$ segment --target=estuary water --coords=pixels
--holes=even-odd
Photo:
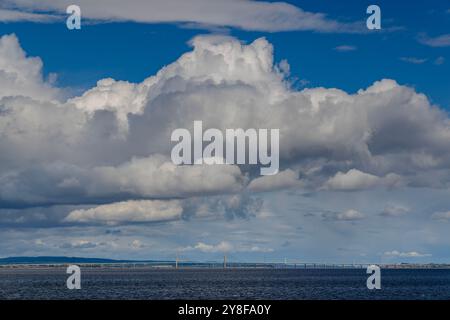
[[[69,290],[66,286],[67,275],[64,267],[26,269],[20,268],[0,268],[0,299],[183,299],[273,299],[277,300],[310,299],[356,299],[360,300],[375,299],[450,299],[450,269],[381,269],[381,290],[368,290],[366,284],[368,276],[365,269],[190,269],[160,269],[140,267],[136,268],[81,268],[81,290]]]

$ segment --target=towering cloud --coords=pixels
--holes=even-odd
[[[50,100],[56,98],[58,90],[52,87],[51,84],[45,81],[42,76],[42,62],[40,58],[28,58],[20,45],[16,35],[5,35],[0,38],[0,98],[11,96],[25,96],[33,98],[37,100]]]
[[[264,37],[245,45],[233,37],[213,36],[196,37],[191,41],[192,50],[141,83],[103,79],[94,87],[79,96],[62,101],[58,88],[43,80],[40,59],[26,57],[14,34],[0,38],[0,179],[0,207],[69,204],[101,205],[95,208],[71,212],[69,221],[103,220],[110,214],[113,221],[150,221],[160,217],[152,202],[135,203],[126,201],[170,201],[174,199],[267,191],[289,188],[300,188],[312,191],[326,190],[351,191],[376,187],[420,186],[447,188],[450,181],[450,126],[447,114],[430,103],[426,96],[392,80],[382,80],[352,95],[338,89],[315,88],[298,91],[290,88],[285,61],[282,68],[273,62],[273,47]],[[170,162],[171,132],[177,128],[191,128],[194,120],[202,120],[205,128],[257,128],[280,128],[280,176],[260,178],[251,167],[230,165],[176,166]],[[162,211],[168,219],[179,216],[177,206],[168,206]],[[342,219],[359,218],[354,213],[341,215]]]

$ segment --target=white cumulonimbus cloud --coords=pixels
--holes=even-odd
[[[41,59],[26,57],[14,35],[0,37],[0,177],[0,203],[2,207],[65,204],[79,205],[97,203],[106,205],[125,201],[185,199],[202,195],[223,195],[277,190],[287,188],[304,188],[310,190],[346,191],[403,186],[416,187],[447,188],[450,182],[450,128],[448,115],[429,101],[426,96],[388,79],[378,81],[366,89],[350,94],[338,89],[312,88],[299,91],[292,89],[287,74],[287,62],[278,65],[273,62],[273,46],[264,37],[245,45],[235,38],[222,36],[200,36],[191,40],[192,50],[140,83],[102,79],[97,86],[78,96],[63,100],[60,90],[43,79]],[[175,128],[192,129],[194,120],[202,120],[205,129],[250,128],[280,129],[280,173],[273,177],[259,177],[248,167],[231,165],[175,166],[170,162],[171,134]],[[239,210],[227,205],[227,210]]]

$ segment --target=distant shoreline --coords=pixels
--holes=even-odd
[[[124,269],[128,270],[139,269],[171,270],[220,269],[224,270],[229,269],[253,270],[260,269],[285,270],[307,270],[334,269],[338,270],[351,269],[365,269],[370,265],[366,264],[348,265],[300,264],[265,264],[243,263],[230,263],[225,267],[219,263],[199,263],[185,264],[176,266],[175,262],[168,262],[163,264],[159,263],[58,263],[44,264],[40,263],[28,264],[0,264],[0,270],[13,269],[27,270],[38,269],[53,269],[64,268],[74,264],[86,269],[110,269],[115,270]],[[401,264],[397,265],[393,264],[377,264],[381,269],[414,269],[429,270],[446,269],[450,270],[450,265],[446,264]]]
[[[362,269],[374,264],[386,269],[450,269],[450,264],[440,263],[371,263],[353,263],[349,264],[335,263],[291,262],[236,262],[230,261],[226,262],[212,261],[206,262],[196,261],[158,260],[119,260],[100,258],[66,257],[64,256],[42,256],[38,257],[16,257],[0,258],[0,268],[4,268],[61,267],[73,264],[85,267],[98,268],[144,268],[142,267],[161,269],[193,269],[197,268],[202,269],[208,268],[213,269],[222,269],[226,268],[235,269]]]

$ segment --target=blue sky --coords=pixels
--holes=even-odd
[[[70,32],[63,23],[36,24],[25,22],[0,24],[1,34],[16,33],[28,55],[41,57],[44,63],[44,74],[57,73],[59,85],[82,89],[92,87],[98,79],[109,77],[139,82],[174,60],[189,49],[188,41],[195,35],[216,32],[227,33],[249,42],[263,35],[275,46],[275,60],[287,59],[290,65],[292,77],[308,80],[310,86],[338,87],[353,92],[383,78],[393,78],[404,84],[408,84],[427,94],[436,103],[447,109],[450,103],[450,95],[447,81],[450,70],[449,62],[438,66],[433,63],[440,57],[448,58],[450,47],[429,47],[416,41],[420,33],[436,36],[448,33],[450,26],[447,1],[414,2],[406,4],[396,1],[378,1],[382,11],[383,28],[395,30],[360,34],[323,33],[299,31],[271,32],[258,32],[229,28],[210,30],[193,26],[189,28],[179,23],[170,24],[109,23],[84,25],[81,32]],[[364,21],[367,16],[365,9],[373,2],[350,0],[344,4],[333,1],[286,1],[306,10],[325,13],[332,18],[350,21]],[[344,45],[356,47],[354,51],[340,52],[332,49]],[[422,64],[401,61],[405,58],[427,59]]]
[[[64,9],[67,1],[41,1],[37,5],[27,0],[7,0],[0,8],[0,37],[15,34],[16,38],[4,37],[0,49],[0,116],[11,114],[0,126],[5,138],[0,138],[0,180],[5,187],[0,189],[0,256],[23,255],[71,255],[116,258],[173,258],[178,251],[185,258],[204,260],[219,259],[225,251],[233,260],[278,261],[285,259],[324,262],[427,262],[448,262],[450,203],[448,195],[450,185],[448,119],[446,112],[450,107],[450,6],[448,1],[433,0],[424,2],[378,1],[382,16],[382,30],[365,30],[366,9],[373,1],[290,1],[272,6],[266,1],[217,1],[209,7],[203,0],[186,2],[187,7],[162,15],[150,5],[105,10],[88,1],[78,1],[82,10],[82,30],[66,29]],[[149,167],[166,153],[165,127],[181,123],[192,114],[218,121],[226,116],[207,101],[220,101],[239,111],[243,106],[234,97],[263,104],[279,94],[289,97],[278,107],[302,106],[311,112],[310,122],[293,114],[271,117],[286,125],[286,150],[280,166],[287,178],[292,172],[298,178],[279,190],[275,188],[254,195],[248,191],[251,181],[239,193],[233,186],[218,186],[212,191],[192,183],[192,194],[172,183],[167,190],[144,183],[125,187],[109,184],[89,180],[106,166],[139,179],[144,173],[134,176],[134,159],[149,156]],[[65,221],[75,211],[82,216],[112,214],[120,201],[152,201],[143,204],[160,215],[150,221],[124,217],[118,224],[110,221]],[[219,50],[226,61],[243,59],[251,65],[247,74],[231,69],[226,74],[201,51],[205,46],[210,51]],[[322,114],[314,114],[315,97],[323,94],[331,97]],[[265,60],[271,57],[265,50],[267,44],[273,47],[274,68],[258,73]],[[145,90],[143,109],[131,109],[136,97],[140,97]],[[234,11],[243,4],[254,6],[255,13]],[[238,181],[259,179],[244,169]],[[102,88],[107,88],[113,97],[102,105]],[[200,35],[221,35],[222,44],[216,45],[212,37],[194,38]],[[277,75],[285,59],[290,67],[279,80]],[[154,7],[166,12],[165,1],[154,0]],[[193,68],[180,56],[186,53],[192,54]],[[29,57],[40,57],[42,70],[37,62],[21,56],[21,49]],[[31,80],[13,83],[11,74]],[[367,106],[374,109],[361,116],[358,111]],[[343,109],[335,114],[327,109],[337,105]],[[200,214],[205,207],[219,215]],[[107,78],[122,82],[107,81],[97,87],[97,81]],[[30,71],[34,65],[45,80]],[[127,131],[125,139],[121,130],[125,118]],[[383,79],[394,79],[397,85],[388,81],[373,85]],[[148,78],[157,74],[155,86]],[[263,36],[267,42],[252,43]],[[340,90],[335,101],[333,87]],[[267,84],[268,96],[260,87]],[[291,88],[279,89],[287,82]],[[178,96],[172,92],[185,88]],[[445,112],[434,111],[433,104]],[[317,128],[313,136],[302,139]],[[193,100],[202,105],[189,105]]]

